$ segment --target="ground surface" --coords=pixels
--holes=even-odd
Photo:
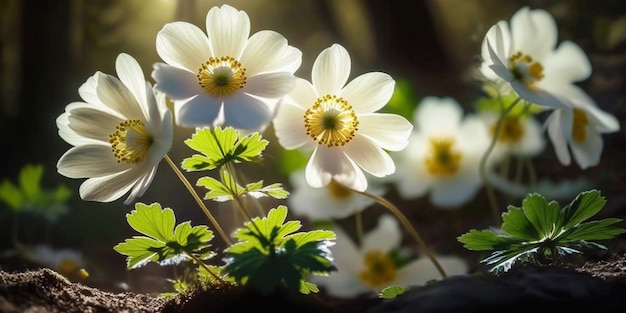
[[[495,312],[500,310],[520,312],[538,305],[555,309],[584,308],[605,312],[625,312],[626,306],[626,255],[614,255],[605,260],[589,262],[578,268],[544,268],[529,267],[512,270],[497,277],[484,274],[463,275],[446,279],[426,287],[416,288],[388,302],[375,298],[363,298],[352,301],[328,301],[317,295],[304,296],[279,294],[264,297],[243,288],[221,288],[198,294],[182,295],[168,300],[161,298],[129,292],[121,293],[112,293],[71,282],[55,272],[47,269],[12,273],[0,271],[0,312],[12,313],[23,312],[37,313],[110,312],[153,312],[166,313],[195,312],[235,312],[252,308],[259,310],[271,309],[276,312],[288,310],[301,313],[314,312],[336,313],[433,312],[453,312],[462,308],[467,311]]]

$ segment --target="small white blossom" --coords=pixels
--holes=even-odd
[[[311,278],[313,282],[325,288],[330,295],[338,297],[353,297],[363,293],[377,293],[391,285],[414,286],[422,285],[433,279],[440,279],[441,275],[430,259],[425,257],[418,258],[400,267],[395,262],[391,255],[392,250],[400,248],[402,237],[398,222],[390,215],[381,215],[377,227],[364,235],[363,241],[360,247],[356,245],[345,232],[338,228],[332,230],[336,233],[336,244],[330,248],[334,257],[337,270],[328,276],[316,276]],[[461,258],[449,256],[436,256],[436,258],[448,276],[465,274],[467,270],[467,265]]]
[[[306,167],[306,180],[313,187],[325,187],[333,180],[345,186],[361,191],[367,189],[367,180],[361,169],[377,177],[381,177],[391,174],[395,171],[394,162],[384,149],[392,151],[402,150],[406,145],[412,126],[406,119],[396,114],[375,113],[389,101],[394,91],[395,81],[387,74],[376,72],[363,74],[346,84],[351,70],[351,61],[348,53],[341,45],[335,44],[320,53],[312,67],[312,83],[299,77],[295,88],[283,102],[273,123],[279,143],[286,149],[307,149],[313,151]]]
[[[430,193],[430,202],[441,208],[456,208],[470,200],[476,193],[482,185],[479,169],[480,160],[490,144],[490,136],[484,123],[474,116],[464,117],[462,108],[454,99],[448,98],[425,97],[418,105],[414,113],[414,122],[415,128],[410,138],[408,147],[404,150],[393,155],[402,170],[395,173],[391,178],[395,183],[399,193],[403,198],[408,199],[419,197]],[[490,158],[490,164],[494,163],[496,158]]]
[[[195,25],[181,21],[166,24],[158,34],[156,46],[158,55],[168,64],[156,63],[152,75],[156,82],[155,88],[174,100],[176,124],[186,127],[223,126],[231,126],[238,129],[250,131],[260,130],[270,123],[279,100],[293,88],[295,81],[294,73],[301,65],[301,51],[287,44],[287,40],[281,35],[273,31],[267,30],[260,31],[250,36],[250,20],[246,13],[225,4],[220,7],[210,9],[206,17],[206,34]]]

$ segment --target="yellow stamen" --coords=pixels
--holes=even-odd
[[[153,141],[153,139],[147,131],[143,122],[137,119],[127,120],[119,124],[114,132],[109,135],[109,141],[111,145],[112,153],[119,163],[135,164],[141,161],[147,154]]]
[[[363,263],[365,267],[359,274],[359,278],[364,284],[373,288],[381,288],[387,286],[395,280],[397,275],[396,266],[394,262],[389,255],[385,254],[378,250],[367,251],[364,257]]]
[[[224,97],[232,95],[238,90],[244,87],[247,81],[246,70],[242,65],[242,64],[232,57],[228,56],[224,56],[222,57],[212,57],[199,68],[197,76],[199,84],[206,92],[215,97]]]
[[[433,175],[446,176],[454,175],[459,169],[462,156],[461,152],[457,151],[454,147],[455,143],[454,139],[448,138],[430,138],[430,149],[424,161],[428,172]]]
[[[577,142],[585,142],[587,135],[587,127],[589,124],[589,120],[586,112],[582,109],[574,108],[573,111],[573,120],[572,135],[572,139]]]
[[[544,77],[543,71],[544,69],[541,63],[535,61],[528,55],[518,51],[509,58],[509,67],[511,72],[515,79],[524,83],[531,88],[535,88],[535,83],[543,79]]]
[[[515,143],[521,140],[524,135],[525,131],[524,127],[519,117],[512,117],[508,116],[503,119],[501,124],[500,133],[498,137],[498,141],[506,143]],[[495,134],[495,125],[490,128],[492,136]]]
[[[327,187],[328,188],[330,193],[334,198],[339,199],[344,199],[349,197],[351,193],[351,190],[342,185],[334,180],[335,179],[332,179]]]
[[[334,95],[325,95],[317,100],[304,114],[304,122],[307,135],[311,136],[319,145],[324,144],[329,147],[346,145],[355,135],[359,124],[356,114],[347,101]]]

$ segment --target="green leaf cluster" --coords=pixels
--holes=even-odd
[[[231,162],[238,163],[245,162],[260,161],[262,153],[265,149],[269,142],[261,137],[260,133],[253,133],[241,138],[239,132],[231,127],[224,128],[217,127],[198,129],[189,139],[185,140],[185,144],[201,154],[195,154],[190,157],[183,160],[182,164],[182,168],[188,171],[195,171],[210,170],[218,168]]]
[[[40,186],[44,171],[44,166],[41,164],[27,164],[20,170],[17,185],[5,178],[0,186],[0,200],[7,204],[10,209],[15,212],[27,212],[42,216],[51,222],[55,222],[61,216],[69,211],[65,203],[71,197],[71,192],[65,185],[58,185],[54,190],[49,190]]]
[[[332,263],[329,247],[335,238],[334,232],[326,230],[318,230],[294,233],[301,228],[301,223],[297,221],[289,221],[285,222],[288,211],[285,206],[280,206],[271,210],[265,218],[254,218],[233,234],[238,241],[226,249],[227,264],[224,269],[228,274],[238,282],[251,285],[262,293],[269,294],[278,287],[283,286],[290,290],[307,294],[319,291],[316,285],[305,280],[310,274],[325,275],[336,269]]]
[[[205,195],[204,199],[211,199],[215,201],[221,202],[233,200],[233,195],[242,196],[247,194],[255,198],[258,198],[268,196],[277,199],[284,199],[288,197],[289,192],[283,189],[281,183],[275,183],[267,186],[263,186],[263,180],[248,184],[244,187],[238,184],[229,173],[228,171],[223,171],[221,174],[221,181],[211,177],[203,177],[198,180],[196,185],[204,187],[210,190]]]
[[[491,271],[496,273],[509,270],[515,263],[529,262],[538,263],[553,262],[560,256],[575,253],[581,253],[581,247],[606,249],[606,247],[593,241],[612,239],[626,230],[616,225],[623,220],[616,218],[608,218],[600,220],[585,222],[600,211],[605,206],[606,201],[597,190],[589,190],[581,193],[569,204],[562,208],[554,201],[549,202],[542,196],[536,193],[529,194],[522,202],[522,207],[509,206],[507,212],[503,213],[503,223],[500,229],[472,230],[457,238],[468,250],[492,250],[491,255],[481,261],[492,266]]]
[[[211,258],[215,254],[207,250],[214,235],[206,226],[191,226],[189,221],[176,225],[174,212],[169,208],[162,209],[159,203],[148,205],[136,202],[135,209],[126,215],[127,220],[131,227],[145,236],[136,236],[116,245],[113,249],[119,253],[127,256],[127,268],[134,269],[143,266],[150,262],[156,262],[162,265],[176,264],[194,257],[203,260]]]

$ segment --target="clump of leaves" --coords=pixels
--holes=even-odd
[[[6,178],[0,185],[0,201],[5,202],[12,211],[17,212],[26,212],[35,214],[43,217],[52,222],[56,222],[60,217],[68,212],[68,208],[65,203],[71,195],[70,191],[65,185],[60,185],[53,189],[48,189],[41,186],[41,182],[45,167],[41,164],[27,164],[20,170],[17,185]]]
[[[285,206],[280,206],[271,210],[265,218],[254,218],[235,231],[234,236],[238,241],[225,250],[227,261],[224,271],[238,282],[250,285],[264,294],[269,294],[281,285],[290,290],[306,294],[319,291],[316,285],[305,280],[310,274],[319,275],[326,275],[336,269],[332,263],[331,254],[329,248],[335,238],[334,232],[326,230],[318,230],[294,233],[301,228],[301,223],[297,221],[285,221],[288,211]]]
[[[214,236],[212,231],[203,225],[192,227],[189,221],[176,225],[174,212],[169,208],[162,209],[159,203],[148,205],[141,203],[135,203],[135,209],[126,215],[129,226],[145,236],[136,236],[114,246],[115,251],[127,256],[127,269],[135,269],[141,267],[150,262],[155,262],[161,265],[177,264],[183,261],[192,259],[196,262],[206,260],[212,257],[216,254],[209,250],[210,242]]]
[[[521,208],[513,206],[508,206],[508,212],[502,213],[503,223],[500,229],[472,230],[457,238],[468,250],[487,251],[494,251],[480,262],[493,266],[490,271],[496,273],[507,271],[515,264],[527,262],[537,264],[556,261],[559,256],[582,252],[581,248],[592,248],[607,249],[606,247],[593,241],[612,239],[626,230],[616,225],[623,219],[613,218],[584,222],[600,211],[604,206],[606,201],[597,190],[589,190],[581,193],[569,204],[561,209],[556,201],[549,202],[542,196],[536,193],[529,194],[523,201]]]

